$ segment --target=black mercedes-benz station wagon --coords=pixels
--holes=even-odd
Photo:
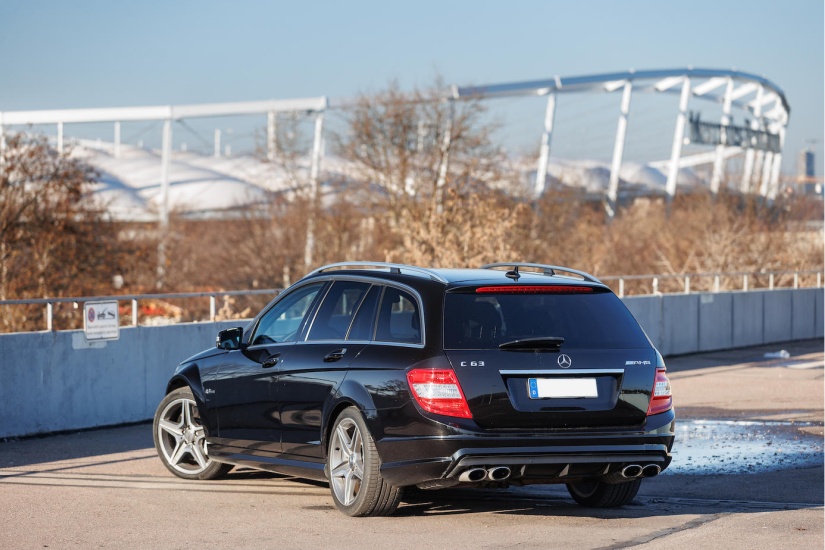
[[[519,263],[493,264],[477,269],[428,269],[404,265],[359,262],[330,265],[317,269],[283,292],[246,326],[220,331],[216,346],[182,362],[168,383],[167,394],[157,409],[153,429],[158,454],[170,472],[185,479],[215,479],[238,465],[329,482],[336,507],[349,516],[389,515],[398,507],[405,486],[426,489],[565,483],[573,499],[584,506],[617,507],[634,499],[643,478],[656,476],[670,464],[675,422],[670,386],[663,359],[618,297],[592,275],[564,267]]]

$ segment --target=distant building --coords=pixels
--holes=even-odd
[[[813,149],[809,146],[800,151],[797,162],[797,183],[804,194],[822,194],[822,184],[817,181],[815,171],[815,154]]]

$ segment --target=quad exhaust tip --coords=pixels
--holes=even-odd
[[[498,466],[496,467],[491,467],[487,469],[479,467],[469,469],[461,473],[458,479],[461,482],[479,482],[485,480],[500,482],[508,479],[511,475],[511,468],[504,466]]]
[[[655,464],[650,464],[643,466],[633,464],[635,465],[628,465],[621,470],[621,475],[626,478],[631,479],[639,477],[644,477],[644,478],[657,476],[661,471],[661,467]]]
[[[650,464],[645,466],[642,470],[642,477],[654,477],[658,475],[661,471],[661,469],[658,465],[654,464]]]
[[[487,470],[487,478],[491,481],[503,481],[509,478],[511,474],[510,468],[505,466],[498,467],[493,467]]]
[[[472,468],[463,472],[459,477],[459,481],[464,482],[477,482],[485,479],[487,475],[487,471],[483,468]]]
[[[633,479],[639,477],[643,472],[642,466],[638,465],[629,465],[624,468],[621,471],[622,476],[626,478]]]

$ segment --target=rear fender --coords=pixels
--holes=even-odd
[[[323,412],[323,423],[321,429],[323,447],[326,451],[333,424],[341,411],[351,406],[355,406],[362,414],[372,435],[376,437],[376,431],[380,432],[381,428],[376,421],[376,407],[372,395],[361,383],[346,377],[339,386],[337,390],[325,404]]]

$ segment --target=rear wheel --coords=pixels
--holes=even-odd
[[[636,479],[626,482],[611,484],[596,480],[585,480],[575,483],[566,484],[568,491],[575,501],[581,505],[589,507],[606,508],[620,507],[630,502],[637,494],[641,484],[641,479]]]
[[[392,486],[385,482],[380,474],[380,460],[374,442],[361,415],[356,408],[351,407],[344,410],[335,421],[330,437],[327,460],[327,468],[332,496],[337,508],[345,514],[352,517],[390,515],[397,509],[403,492],[402,488]]]
[[[156,449],[165,466],[176,476],[186,479],[210,480],[223,477],[233,466],[212,461],[208,455],[206,438],[191,389],[186,386],[170,392],[161,402],[155,414],[153,426],[153,436]]]

